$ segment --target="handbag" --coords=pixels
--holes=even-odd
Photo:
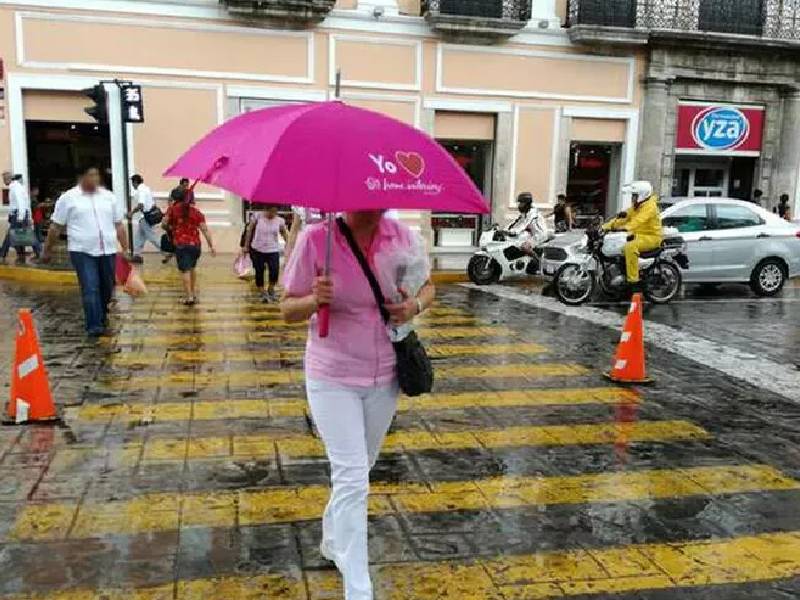
[[[18,226],[9,228],[9,245],[15,247],[19,247],[34,246],[37,242],[35,237],[35,233],[31,227],[27,226],[20,227]]]
[[[434,373],[432,363],[416,332],[412,331],[403,339],[392,344],[397,358],[397,373],[399,386],[403,393],[410,397],[420,396],[431,392],[434,384]],[[371,287],[383,321],[388,324],[390,319],[389,314],[385,307],[385,300],[379,284],[374,274],[354,238],[350,229],[341,216],[337,221],[338,226],[348,243]]]
[[[173,242],[169,233],[165,233],[161,235],[160,246],[161,251],[170,254],[175,254],[175,247]]]
[[[150,210],[144,213],[144,217],[145,221],[148,225],[153,226],[157,225],[162,222],[164,218],[164,214],[158,206],[154,205]]]

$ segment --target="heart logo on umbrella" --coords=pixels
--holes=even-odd
[[[422,156],[416,152],[410,152],[396,151],[395,157],[398,164],[414,178],[419,178],[425,170],[425,162]]]

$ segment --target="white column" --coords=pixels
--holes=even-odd
[[[124,157],[122,135],[122,127],[126,126],[122,120],[121,101],[119,87],[115,84],[104,84],[107,94],[108,120],[111,156],[112,182],[114,193],[120,205],[126,206],[125,187],[131,184],[125,179]]]
[[[381,11],[383,16],[397,16],[399,13],[398,4],[397,0],[359,0],[358,5],[358,11],[374,15]]]
[[[560,28],[562,19],[557,13],[557,0],[532,0],[532,15],[528,27],[539,30],[541,22],[546,21],[550,23],[550,28]]]

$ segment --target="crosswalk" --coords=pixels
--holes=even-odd
[[[376,530],[373,573],[377,600],[521,600],[637,593],[750,584],[800,577],[800,522],[788,531],[726,531],[723,526],[738,498],[755,504],[776,495],[800,501],[800,482],[771,465],[730,455],[711,431],[664,408],[665,398],[605,384],[594,365],[545,336],[482,320],[475,312],[440,300],[419,328],[435,362],[439,392],[418,398],[400,397],[397,420],[386,440],[371,489],[369,511]],[[60,551],[97,552],[124,547],[127,554],[147,554],[159,540],[208,543],[209,557],[226,555],[234,539],[284,535],[298,552],[267,551],[260,561],[203,559],[190,568],[177,559],[171,576],[137,577],[137,567],[121,564],[117,579],[94,573],[54,585],[45,580],[0,596],[0,600],[342,599],[339,575],[315,561],[319,519],[328,497],[324,449],[315,431],[302,393],[303,328],[283,326],[273,305],[208,302],[193,309],[177,310],[169,291],[120,307],[120,333],[103,341],[110,353],[90,386],[97,394],[116,394],[113,402],[90,402],[68,409],[67,420],[77,433],[102,440],[58,451],[49,466],[50,476],[60,481],[87,476],[80,495],[47,498],[20,506],[7,537],[8,552]],[[665,510],[698,503],[707,507],[706,519],[720,523],[717,537],[648,533],[647,539],[625,537],[625,526],[658,505]],[[586,530],[576,542],[571,535],[578,515],[621,515],[610,531]],[[648,453],[679,447],[690,449],[674,460],[648,458]],[[432,555],[423,548],[434,537],[458,550]],[[543,534],[550,512],[564,516],[564,529]],[[630,465],[619,452],[639,447],[647,451]],[[270,476],[253,479],[224,478],[261,469]],[[404,551],[375,554],[395,544]],[[563,452],[562,461],[550,461],[551,452]],[[226,298],[225,285],[212,289]],[[593,526],[607,525],[599,516]]]

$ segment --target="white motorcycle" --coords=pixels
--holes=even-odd
[[[535,275],[540,271],[541,246],[554,238],[553,234],[537,227],[537,235],[526,234],[522,235],[502,230],[495,224],[491,229],[484,231],[480,238],[480,248],[470,259],[467,270],[469,279],[477,285],[488,285],[504,280]],[[521,249],[524,242],[526,250]]]

